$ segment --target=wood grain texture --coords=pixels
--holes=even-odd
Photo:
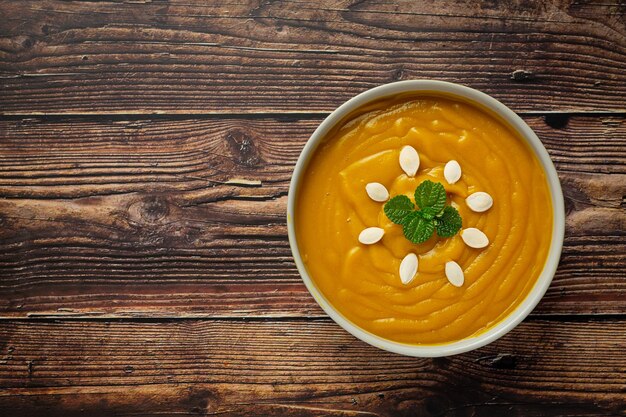
[[[295,416],[466,417],[626,416],[626,19],[626,4],[623,0],[481,1],[274,1],[208,2],[203,0],[19,1],[0,0],[0,416]],[[567,232],[561,263],[552,286],[532,315],[508,335],[483,349],[449,358],[417,359],[387,353],[359,342],[326,317],[303,286],[292,261],[285,226],[286,197],[292,169],[304,143],[328,112],[359,92],[389,81],[431,78],[463,83],[487,92],[523,114],[548,149],[561,177],[567,208]]]
[[[386,353],[357,340],[330,321],[190,321],[158,323],[50,322],[0,322],[0,409],[4,415],[57,416],[80,415],[156,415],[216,415],[361,416],[468,416],[623,415],[626,410],[626,365],[623,360],[623,349],[626,344],[626,321],[578,322],[527,321],[496,343],[471,353],[448,358],[420,359]]]
[[[7,317],[42,316],[177,317],[324,316],[302,284],[291,257],[285,226],[286,195],[293,166],[304,143],[322,118],[186,118],[63,117],[0,120],[0,256],[0,315]],[[563,184],[567,209],[567,229],[562,261],[553,284],[535,313],[542,314],[622,314],[626,312],[626,211],[626,116],[573,116],[559,129],[551,127],[542,116],[525,116],[527,122],[538,133],[554,159]]]
[[[8,0],[0,2],[0,110],[3,114],[112,113],[309,113],[330,111],[355,94],[380,84],[404,79],[431,78],[463,83],[487,92],[519,111],[626,111],[626,31],[624,2],[537,1],[485,2],[465,2],[442,0],[425,2],[325,1],[311,3],[295,1],[253,1],[213,5],[201,0],[104,2],[47,0],[15,2]]]

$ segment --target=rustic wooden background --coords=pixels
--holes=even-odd
[[[0,6],[0,416],[288,415],[293,416],[559,416],[626,415],[626,4],[625,0],[399,1],[253,1],[241,2],[173,1],[4,1]],[[326,317],[302,285],[289,251],[285,221],[286,197],[292,168],[307,138],[330,111],[355,94],[388,81],[431,78],[461,83],[486,91],[518,112],[536,132],[551,154],[563,184],[567,207],[567,231],[560,267],[545,298],[527,320],[506,337],[478,351],[449,358],[416,359],[383,352],[354,339]]]

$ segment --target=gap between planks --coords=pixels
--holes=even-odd
[[[242,113],[226,112],[159,112],[105,112],[49,113],[39,112],[17,113],[0,113],[0,120],[18,120],[30,118],[37,118],[48,121],[87,118],[98,118],[114,120],[135,120],[158,119],[175,120],[198,119],[241,119],[248,120],[272,118],[277,119],[318,119],[330,115],[329,111],[291,111]],[[558,115],[570,117],[582,116],[593,117],[626,117],[626,109],[617,111],[579,111],[558,110],[552,111],[520,111],[514,112],[520,116],[535,116]]]
[[[128,316],[85,312],[73,313],[60,312],[56,313],[34,313],[24,317],[0,316],[0,323],[5,322],[35,322],[40,323],[64,321],[81,322],[108,322],[131,323],[156,323],[213,321],[220,322],[333,322],[329,316],[321,315],[287,316],[239,316],[189,315],[135,316]],[[556,322],[593,322],[626,321],[626,313],[570,314],[532,314],[523,320],[535,322],[541,321]]]

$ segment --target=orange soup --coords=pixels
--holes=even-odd
[[[542,167],[530,148],[513,130],[496,116],[476,105],[450,97],[434,95],[414,95],[381,100],[367,106],[349,117],[327,135],[309,161],[296,201],[295,222],[299,250],[310,277],[327,300],[346,318],[363,329],[388,340],[410,344],[439,344],[453,342],[484,332],[505,318],[525,299],[540,275],[548,256],[553,220],[549,189]],[[423,243],[415,244],[405,238],[402,226],[392,222],[383,212],[384,202],[374,201],[365,190],[368,183],[381,183],[391,197],[405,195],[412,199],[415,188],[426,180],[443,184],[448,204],[457,209],[462,219],[462,229],[477,228],[487,236],[490,244],[480,249],[469,247],[459,235],[443,239],[435,233]],[[400,150],[408,144],[419,153],[419,168],[414,176],[408,176],[399,165]],[[398,276],[401,261],[409,253],[415,253],[420,263],[411,283],[403,284]],[[476,192],[489,193],[494,203],[486,212],[475,212],[469,208],[466,198]],[[445,264],[454,260],[464,272],[464,283],[457,287],[446,278]],[[360,244],[359,234],[369,226],[384,229],[383,239],[374,244]],[[450,185],[444,177],[444,165],[455,159],[463,170],[460,179]]]

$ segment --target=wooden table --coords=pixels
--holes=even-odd
[[[623,0],[485,1],[311,2],[253,1],[212,5],[200,0],[95,2],[94,1],[0,1],[0,416],[278,415],[301,416],[566,416],[626,415],[626,4]],[[303,286],[290,255],[285,226],[286,195],[293,166],[307,138],[331,110],[360,91],[391,81],[421,78],[453,81],[483,90],[517,111],[537,133],[554,159],[564,188],[567,210],[567,231],[560,267],[546,296],[528,319],[497,343],[467,354],[441,359],[416,359],[379,351],[350,336],[324,314]]]

